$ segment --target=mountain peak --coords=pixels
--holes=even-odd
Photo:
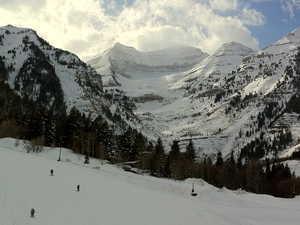
[[[289,34],[294,35],[300,36],[300,27],[297,27],[297,28],[290,32]]]
[[[231,48],[239,49],[237,48],[242,49],[246,49],[250,51],[254,51],[252,49],[243,44],[239,42],[231,41],[233,42],[228,42],[223,44],[219,49],[233,49]]]
[[[33,30],[28,28],[24,28],[18,27],[8,24],[8,25],[0,27],[0,30],[9,31],[7,32],[14,33],[19,33],[23,32],[22,33],[28,32],[37,33]]]
[[[131,47],[123,44],[119,42],[116,42],[111,49],[111,51],[138,51],[133,47]]]
[[[232,41],[234,42],[230,42],[224,43],[219,49],[215,50],[217,51],[213,54],[217,56],[224,55],[236,55],[245,56],[253,53],[254,51],[254,50],[238,42],[236,42]]]
[[[118,42],[113,45],[113,47],[107,50],[101,55],[89,61],[90,64],[96,68],[100,74],[117,74],[122,75],[125,77],[148,77],[173,73],[180,72],[190,69],[208,56],[208,55],[197,48],[186,46],[180,46],[151,51],[140,51],[132,47],[128,47]]]
[[[286,37],[290,42],[296,43],[300,43],[300,27],[299,27],[295,29],[289,33],[288,34]]]
[[[298,27],[279,40],[263,49],[264,52],[271,53],[281,53],[288,52],[292,51],[296,49],[300,46],[300,27]]]

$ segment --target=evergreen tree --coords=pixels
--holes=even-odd
[[[191,141],[190,139],[189,143],[186,148],[186,155],[187,159],[193,162],[195,161],[195,151],[193,143],[192,139]]]
[[[154,153],[152,157],[151,162],[150,171],[152,175],[161,176],[163,176],[164,172],[165,161],[165,157],[164,148],[162,142],[160,138],[158,138],[158,140],[155,146]]]
[[[84,164],[89,164],[89,156],[87,152],[85,155],[84,162]]]
[[[220,153],[219,151],[217,155],[216,166],[221,167],[219,166],[223,166],[223,159],[221,151]]]
[[[135,136],[132,148],[131,157],[131,159],[132,161],[137,160],[139,154],[143,152],[144,150],[145,152],[146,145],[146,141],[144,137],[141,133],[139,133]]]
[[[171,147],[171,151],[169,153],[170,159],[171,161],[176,160],[180,159],[179,158],[180,152],[179,142],[176,140],[174,140],[172,145]]]

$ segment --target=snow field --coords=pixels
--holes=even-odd
[[[299,198],[293,199],[278,199],[270,196],[249,194],[242,191],[231,191],[213,187],[200,180],[192,179],[180,182],[129,173],[122,171],[114,166],[106,164],[102,165],[100,161],[93,159],[88,167],[83,165],[83,157],[74,154],[67,150],[63,149],[63,162],[57,162],[54,156],[58,156],[58,149],[45,148],[45,152],[38,154],[26,154],[21,144],[15,148],[13,139],[0,139],[0,224],[27,225],[31,224],[56,225],[92,225],[96,224],[115,225],[121,224],[140,225],[181,225],[185,224],[226,225],[256,225],[281,224],[293,225],[299,224],[300,214],[300,203]],[[195,190],[199,193],[197,197],[190,197],[191,183],[195,183]],[[31,208],[36,208],[36,218],[30,218],[29,213]],[[81,184],[81,192],[76,192],[76,184]],[[50,169],[54,169],[54,177],[50,176]]]

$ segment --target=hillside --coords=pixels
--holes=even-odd
[[[95,110],[92,104],[92,98],[97,99],[101,99],[102,85],[102,81],[94,70],[83,62],[75,55],[70,53],[53,47],[44,40],[39,37],[36,32],[30,29],[20,28],[10,26],[0,27],[0,54],[6,74],[5,78],[11,88],[18,92],[20,96],[26,96],[43,105],[58,111],[63,110],[65,107],[68,111],[74,106],[81,111],[90,112]]]
[[[251,49],[239,43],[233,42],[223,44],[213,55],[208,57],[204,60],[198,65],[191,70],[187,72],[185,77],[176,84],[175,85],[180,87],[182,86],[186,88],[190,93],[195,93],[200,94],[199,91],[204,92],[208,90],[215,89],[222,85],[222,81],[223,83],[226,75],[236,69],[242,63],[242,59],[246,56],[256,53]]]
[[[132,103],[123,93],[119,92],[115,93],[109,92],[104,93],[101,76],[91,67],[82,61],[75,55],[69,52],[53,47],[46,41],[39,37],[35,30],[24,28],[20,28],[9,25],[0,28],[0,81],[9,85],[12,90],[22,98],[28,99],[32,101],[36,104],[46,108],[56,114],[69,113],[72,108],[75,108],[87,116],[90,115],[94,118],[100,115],[109,122],[111,115],[116,113],[125,120],[125,117],[133,119],[132,121],[136,120],[131,111]],[[112,95],[113,95],[119,98],[113,98]]]
[[[173,225],[186,223],[187,218],[190,224],[204,224],[235,225],[246,224],[267,225],[282,224],[297,225],[300,218],[298,211],[299,205],[299,198],[291,199],[278,199],[271,196],[250,194],[243,191],[230,191],[226,189],[218,189],[209,185],[201,180],[188,180],[180,182],[165,179],[161,179],[124,172],[115,167],[93,159],[88,167],[83,165],[83,157],[72,154],[67,149],[63,149],[63,162],[57,162],[56,157],[59,149],[47,149],[42,153],[27,154],[21,144],[16,148],[14,139],[0,139],[0,213],[1,223],[8,224],[49,224],[63,225],[70,224],[75,225],[87,224],[92,225],[101,223],[106,224],[152,224]],[[195,182],[195,189],[198,193],[197,197],[190,197],[191,186]],[[36,212],[35,218],[30,218],[30,208],[35,208]],[[76,192],[77,183],[81,186],[80,192]],[[54,177],[50,176],[50,169],[54,169]],[[6,171],[10,171],[9,176]]]
[[[113,93],[104,93],[101,76],[91,67],[82,61],[76,55],[54,47],[38,36],[38,34],[33,30],[25,28],[20,28],[9,25],[0,28],[0,80],[8,84],[10,88],[16,92],[21,98],[25,97],[44,107],[57,113],[69,112],[74,107],[81,112],[87,115],[91,114],[94,118],[100,115],[109,120],[107,115],[115,113],[117,108],[122,118],[126,116],[134,119],[129,106],[126,111],[124,105],[131,105],[130,100],[126,101],[122,93],[114,93],[119,96],[119,100],[112,99]],[[123,97],[124,102],[120,101]]]

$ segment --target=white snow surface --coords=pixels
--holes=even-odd
[[[285,161],[284,164],[287,164],[289,167],[292,173],[294,172],[296,176],[298,176],[299,178],[300,174],[300,161],[298,160],[287,160],[289,161]]]
[[[83,225],[103,224],[108,225],[124,224],[137,225],[180,225],[184,224],[223,225],[280,225],[284,224],[293,225],[299,224],[300,216],[300,204],[299,197],[292,199],[280,199],[269,196],[251,194],[244,191],[230,191],[226,189],[218,189],[209,185],[201,180],[191,179],[181,182],[125,172],[112,165],[105,164],[93,158],[88,166],[83,166],[83,156],[79,156],[66,149],[62,149],[63,161],[57,163],[58,148],[47,148],[41,153],[26,153],[20,141],[18,148],[14,145],[17,140],[6,138],[0,140],[0,224],[27,225]],[[191,186],[195,182],[195,189],[198,194],[197,198],[190,196]],[[30,218],[30,208],[35,208],[36,212],[35,218]],[[75,191],[77,183],[82,187],[79,193]],[[50,176],[50,169],[54,169],[54,176]]]
[[[209,83],[209,88],[220,86],[220,84],[226,75],[234,70],[236,70],[238,66],[242,63],[242,59],[246,56],[256,53],[253,50],[239,43],[235,42],[230,42],[224,44],[212,55],[203,60],[200,64],[193,68],[192,70],[188,71],[184,79],[179,81],[176,85],[177,87],[186,86],[191,89],[192,89],[204,83]]]

